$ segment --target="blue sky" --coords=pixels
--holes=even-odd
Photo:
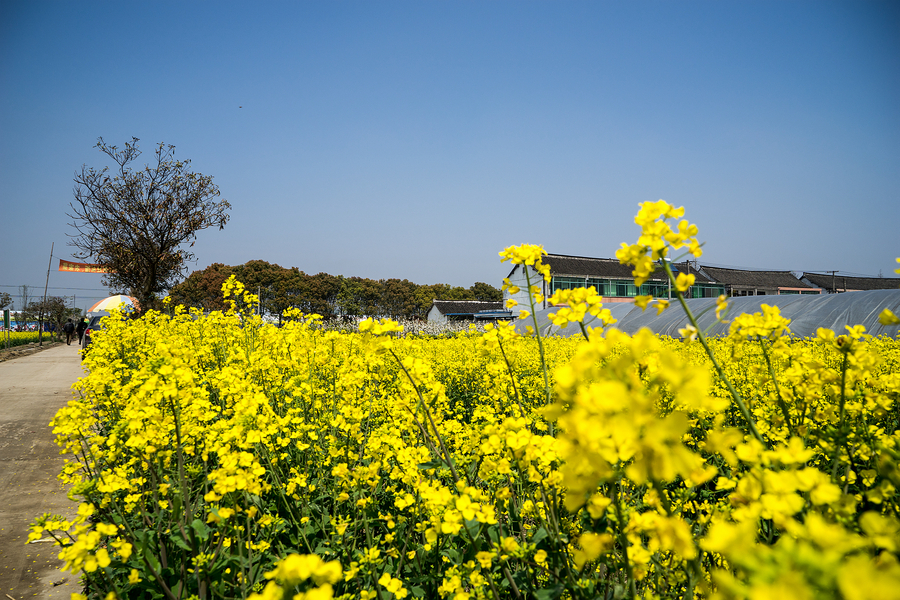
[[[233,207],[228,227],[200,234],[195,268],[260,259],[306,271],[468,286],[479,280],[498,286],[509,269],[496,256],[503,247],[528,241],[562,254],[611,257],[621,242],[634,242],[637,203],[662,199],[684,207],[706,243],[703,261],[724,266],[893,275],[900,237],[900,10],[890,2],[269,2],[8,2],[0,2],[0,198],[4,219],[0,291],[43,285],[52,241],[56,258],[72,258],[66,235],[73,174],[83,165],[104,166],[96,138],[121,146],[135,135],[149,160],[154,144],[164,140],[200,172],[211,175]],[[79,306],[102,294],[99,276],[53,272],[50,294],[75,294]]]

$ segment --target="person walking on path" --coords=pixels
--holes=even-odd
[[[74,335],[75,331],[75,326],[73,323],[71,318],[69,318],[64,326],[64,331],[66,334],[66,341],[67,345],[70,345]]]
[[[79,345],[81,345],[84,332],[87,327],[87,323],[85,318],[80,318],[76,327],[76,332],[78,340]]]

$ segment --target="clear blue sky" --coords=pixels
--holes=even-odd
[[[52,241],[58,258],[71,258],[65,212],[72,197],[72,177],[82,164],[105,165],[94,145],[98,136],[116,145],[138,136],[147,159],[158,141],[175,144],[177,156],[191,159],[195,170],[212,176],[234,208],[226,230],[203,232],[195,248],[199,261],[193,268],[261,259],[304,271],[468,286],[482,280],[497,286],[508,270],[496,253],[512,243],[541,243],[549,252],[611,258],[621,242],[637,239],[633,217],[639,202],[661,199],[684,206],[706,242],[704,261],[725,266],[892,275],[900,247],[900,7],[897,2],[538,2],[52,2],[3,0],[0,7],[0,201],[3,211],[1,286],[43,285]],[[51,295],[76,294],[79,306],[100,293],[100,276],[53,272],[50,276]]]

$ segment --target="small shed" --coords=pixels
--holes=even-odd
[[[502,302],[491,302],[472,300],[439,300],[435,299],[427,315],[428,321],[442,323],[450,321],[484,319],[511,318],[511,313],[506,311]],[[485,316],[489,314],[494,316]]]

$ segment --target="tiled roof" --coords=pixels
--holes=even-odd
[[[696,282],[712,282],[714,281],[693,267],[689,262],[684,262],[680,263],[673,263],[672,265],[674,272],[682,272],[688,274],[694,274]]]
[[[801,281],[789,271],[754,271],[705,266],[701,265],[701,269],[716,281],[728,285],[742,287],[765,288],[772,289],[785,287],[790,288],[810,288],[814,287]]]
[[[605,279],[616,279],[633,280],[632,269],[631,265],[623,265],[616,259],[594,258],[549,254],[543,258],[543,262],[551,266],[551,274],[555,276],[591,277]],[[686,262],[673,264],[673,269],[677,272],[693,273],[697,282],[709,282],[709,279]],[[650,277],[650,280],[666,280],[665,272],[659,265]]]
[[[456,314],[474,314],[481,311],[490,310],[504,310],[504,306],[503,302],[469,301],[433,300],[433,304],[443,315]]]
[[[548,264],[551,269],[551,274],[555,276],[588,277],[633,280],[632,266],[620,264],[617,259],[608,259],[549,254],[543,258],[544,264]],[[663,271],[658,269],[651,275],[650,280],[662,280],[666,278]]]
[[[832,289],[832,281],[837,289],[862,290],[889,289],[896,289],[900,288],[900,278],[868,277],[851,277],[839,275],[808,273],[803,273],[803,277],[817,286],[826,289]]]

